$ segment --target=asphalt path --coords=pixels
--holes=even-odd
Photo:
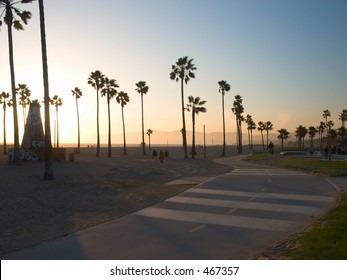
[[[232,172],[205,181],[177,196],[172,197],[158,204],[123,217],[67,236],[44,242],[36,246],[4,255],[1,259],[105,259],[244,259],[248,259],[273,244],[307,228],[313,220],[326,212],[335,204],[338,191],[335,185],[324,177],[311,175],[290,170],[257,165],[239,161],[239,157],[217,159],[217,162],[235,167]]]

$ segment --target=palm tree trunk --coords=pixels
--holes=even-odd
[[[238,148],[240,154],[241,152],[242,154],[242,132],[241,121],[239,118],[238,123],[238,138],[239,150]]]
[[[225,119],[224,98],[224,94],[222,94],[222,107],[223,123],[223,145],[222,156],[225,157],[226,142],[225,127]]]
[[[264,143],[263,130],[261,130],[262,143],[263,149],[264,150],[265,150]]]
[[[57,129],[56,127],[57,131],[57,148],[59,148],[59,127],[58,112],[58,106],[56,106],[56,119]]]
[[[6,135],[6,105],[4,102],[3,111],[4,111],[3,114],[3,135],[4,139],[3,143],[4,141],[3,148],[3,154],[5,155],[7,154],[7,150]],[[6,102],[6,100],[3,101]]]
[[[97,146],[96,157],[99,157],[100,151],[100,137],[99,120],[99,89],[97,86]]]
[[[141,100],[142,116],[142,143],[143,151],[143,155],[146,155],[145,145],[144,132],[144,115],[143,100],[143,95],[141,92]]]
[[[80,129],[79,114],[78,103],[78,99],[76,96],[76,108],[77,114],[78,130],[78,153],[80,153]]]
[[[195,145],[195,110],[193,105],[192,112],[192,150],[191,152],[193,160],[195,157],[196,152]]]
[[[44,11],[43,0],[39,0],[40,22],[41,40],[42,56],[43,70],[44,92],[44,97],[45,119],[45,160],[44,179],[49,180],[54,179],[53,172],[53,168],[52,147],[51,140],[50,117],[50,105],[48,75],[47,55],[46,48],[45,22],[44,15]]]
[[[181,92],[182,110],[182,116],[183,128],[182,133],[183,141],[184,157],[187,158],[188,158],[187,146],[186,131],[185,119],[184,98],[184,94],[183,79],[181,79]]]
[[[122,117],[123,131],[123,153],[124,155],[128,154],[126,152],[126,138],[125,127],[124,114],[123,105],[121,108],[122,113]]]
[[[8,31],[9,55],[9,59],[11,78],[11,89],[12,91],[13,109],[14,133],[14,154],[13,163],[18,164],[20,163],[19,152],[19,140],[18,125],[17,104],[16,97],[15,76],[14,68],[13,47],[12,28],[12,24],[8,24]]]
[[[108,157],[112,157],[111,144],[111,125],[110,108],[110,100],[109,95],[107,95],[108,111]]]

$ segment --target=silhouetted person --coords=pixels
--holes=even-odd
[[[158,154],[156,150],[154,149],[152,153],[152,159],[155,159],[156,158]]]
[[[268,146],[268,147],[270,151],[270,153],[272,153],[273,155],[274,151],[274,145],[272,141],[271,141]]]
[[[159,160],[162,164],[164,160],[164,154],[162,150],[160,150],[159,156]]]
[[[166,159],[167,157],[169,159],[170,158],[169,153],[166,149],[164,153]]]

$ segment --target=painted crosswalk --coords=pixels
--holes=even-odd
[[[209,182],[190,189],[180,195],[169,198],[164,203],[138,211],[134,215],[151,218],[196,223],[201,224],[194,229],[203,229],[207,225],[213,225],[273,231],[286,231],[295,227],[297,220],[297,215],[311,217],[318,215],[326,211],[326,205],[330,205],[336,200],[333,196],[313,194],[282,193],[259,191],[251,191],[245,187],[245,191],[240,191],[238,187],[233,189],[232,182],[228,189],[218,189],[212,180]],[[289,176],[305,176],[305,174],[283,169],[235,169],[230,175]],[[232,181],[233,176],[228,178]],[[267,218],[268,214],[272,218]]]

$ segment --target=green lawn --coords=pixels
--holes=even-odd
[[[304,260],[347,260],[347,194],[346,192],[341,195],[341,200],[338,206],[320,219],[313,225],[311,229],[296,239],[297,246],[290,250],[284,253],[282,257],[285,259]]]
[[[279,154],[274,154],[274,155],[267,153],[259,153],[248,157],[246,160],[261,164],[272,165],[285,168],[295,169],[304,170],[302,171],[318,174],[323,174],[329,176],[347,176],[347,161],[341,160],[331,160],[331,161],[324,159],[311,158],[295,156],[283,156]]]
[[[282,254],[279,258],[285,259],[304,260],[324,260],[347,259],[347,192],[341,192],[339,205],[313,224],[310,230],[301,234],[296,238],[291,241],[295,246]],[[347,176],[347,161],[337,160],[323,160],[315,158],[311,158],[296,156],[284,156],[279,154],[259,153],[246,158],[246,160],[261,164],[269,165],[286,168],[302,170],[306,172],[317,174],[323,174],[329,176]]]

